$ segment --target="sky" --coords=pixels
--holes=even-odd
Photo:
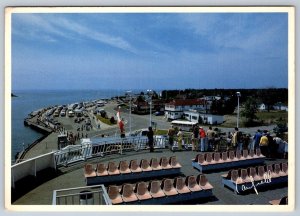
[[[226,88],[266,88],[270,87],[283,88],[288,88],[288,13],[104,13],[14,13],[12,17],[12,89],[18,90],[23,89],[127,89],[180,89],[193,88],[197,89]]]

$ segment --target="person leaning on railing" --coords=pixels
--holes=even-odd
[[[259,145],[261,150],[261,153],[265,156],[269,155],[268,154],[268,147],[269,141],[267,136],[267,132],[264,132],[264,133],[261,138],[260,141]]]
[[[193,127],[192,143],[192,149],[193,151],[197,151],[197,149],[199,141],[199,129],[198,125],[195,125],[194,129]]]
[[[175,130],[174,128],[170,128],[168,131],[168,134],[167,134],[169,137],[169,147],[171,150],[174,142]]]
[[[180,127],[178,134],[177,132],[178,142],[178,150],[181,151],[182,149],[183,137],[183,133],[181,128]]]

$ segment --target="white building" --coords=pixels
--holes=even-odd
[[[284,105],[283,103],[279,102],[280,103],[277,103],[272,107],[276,110],[288,111],[288,106]]]
[[[184,118],[189,121],[198,123],[201,122],[205,124],[215,125],[218,124],[222,124],[224,121],[224,116],[222,115],[216,115],[203,113],[199,112],[196,110],[190,110],[188,111],[184,111]]]
[[[165,115],[167,119],[172,120],[178,119],[182,118],[184,113],[182,112],[186,111],[190,110],[190,109],[202,111],[209,110],[210,108],[210,104],[208,104],[206,100],[202,99],[176,99],[166,104],[165,105]]]
[[[265,111],[266,110],[266,106],[263,102],[262,104],[258,105],[258,110],[261,111]]]

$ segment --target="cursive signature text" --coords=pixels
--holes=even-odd
[[[271,178],[271,171],[267,171],[269,172],[264,173],[263,178],[261,181],[255,183],[255,182],[252,176],[250,176],[251,184],[252,185],[247,187],[247,186],[243,184],[241,188],[241,189],[243,192],[249,190],[253,188],[257,195],[258,195],[257,186],[265,184],[271,183],[272,179]],[[236,192],[239,193],[239,191],[237,181],[236,182]]]

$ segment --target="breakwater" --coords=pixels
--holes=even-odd
[[[49,128],[44,126],[38,121],[35,122],[33,119],[27,118],[24,121],[24,125],[27,126],[31,127],[32,129],[36,130],[41,133],[44,134],[48,134],[54,131],[52,130],[54,129]]]

